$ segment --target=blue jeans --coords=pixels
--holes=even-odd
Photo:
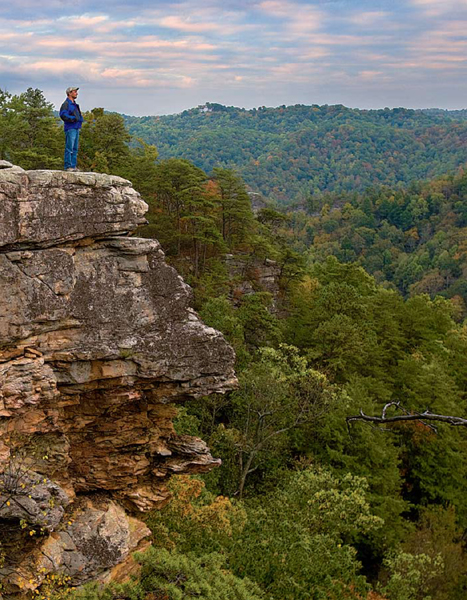
[[[64,165],[64,169],[72,168],[76,168],[77,162],[77,158],[79,142],[80,129],[70,129],[65,132],[65,142]]]

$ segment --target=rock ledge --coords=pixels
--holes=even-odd
[[[104,578],[136,548],[148,533],[145,527],[125,515],[124,508],[134,514],[164,505],[168,498],[165,483],[172,474],[209,471],[217,463],[202,440],[177,435],[173,429],[174,403],[213,393],[223,393],[235,387],[234,353],[220,333],[204,325],[190,306],[191,290],[165,260],[158,241],[124,236],[143,223],[146,205],[127,180],[107,175],[53,171],[26,171],[0,160],[0,538],[10,559],[0,573],[6,598],[21,597],[25,590],[37,588],[48,572],[66,572],[76,586],[89,579]]]

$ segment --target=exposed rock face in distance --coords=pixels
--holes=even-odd
[[[218,332],[202,324],[190,306],[190,289],[166,262],[158,241],[124,237],[142,223],[147,206],[126,180],[106,175],[55,171],[25,171],[0,160],[0,539],[21,566],[0,571],[7,597],[38,586],[47,573],[56,570],[68,572],[74,585],[102,576],[127,557],[148,533],[143,526],[130,525],[122,506],[135,513],[163,505],[167,500],[165,482],[172,473],[203,472],[218,464],[202,440],[176,435],[171,422],[176,412],[173,404],[188,398],[229,391],[235,384],[233,351]],[[17,526],[22,519],[25,536],[34,528],[42,528],[40,542],[33,535],[26,544]],[[91,548],[100,548],[101,562]],[[45,549],[51,559],[43,561]],[[30,512],[38,518],[23,517]]]
[[[256,292],[267,292],[271,294],[273,312],[277,311],[280,295],[280,267],[275,261],[268,259],[258,259],[250,255],[234,254],[227,254],[224,258],[229,277],[234,283],[231,293],[233,302],[239,302],[243,296],[247,296]]]

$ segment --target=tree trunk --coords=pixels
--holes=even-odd
[[[242,462],[241,465],[241,474],[238,492],[239,499],[242,499],[243,497],[244,488],[248,474],[249,474],[251,465],[256,454],[256,451],[253,450],[250,454],[246,463],[242,469]]]

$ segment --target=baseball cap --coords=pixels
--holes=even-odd
[[[73,91],[75,91],[79,90],[79,87],[69,87],[66,89],[66,93],[67,95]]]

